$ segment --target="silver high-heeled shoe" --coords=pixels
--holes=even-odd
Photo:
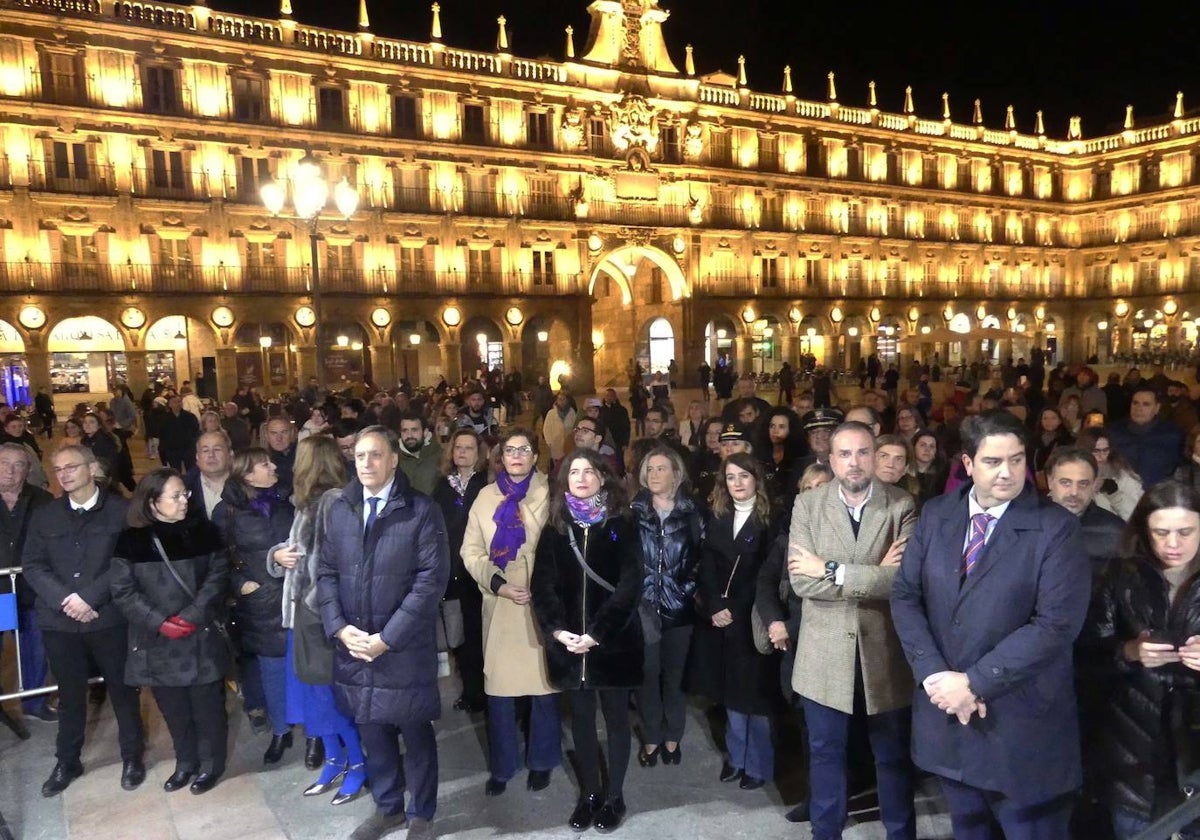
[[[331,801],[331,805],[338,806],[351,802],[357,799],[367,792],[369,785],[369,779],[364,779],[362,785],[355,791],[351,793],[343,793],[340,791]],[[360,770],[365,768],[365,764],[352,765],[347,769]]]
[[[325,762],[326,766],[334,767],[341,766],[341,770],[327,783],[322,784],[319,781],[311,785],[303,791],[303,796],[307,797],[322,795],[340,786],[341,782],[344,778],[348,769],[348,765],[335,759],[330,759]]]

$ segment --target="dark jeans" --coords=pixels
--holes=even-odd
[[[607,737],[609,783],[606,798],[610,801],[623,796],[623,785],[631,753],[631,728],[629,716],[629,689],[582,689],[567,692],[573,721],[571,727],[582,795],[598,795],[602,792],[600,769],[600,752],[597,728],[597,705],[603,713]]]
[[[983,790],[941,777],[940,781],[950,812],[955,840],[993,840],[992,820],[999,822],[1006,840],[1060,840],[1069,836],[1069,823],[1074,800],[1073,792],[1044,803],[1024,807],[1018,806],[1001,793]],[[1122,826],[1114,820],[1119,836]]]
[[[140,759],[145,748],[138,689],[125,685],[124,674],[127,651],[127,626],[123,625],[93,632],[73,633],[57,631],[44,631],[44,642],[50,665],[59,685],[59,721],[56,755],[60,762],[78,764],[84,742],[87,713],[88,681],[92,668],[96,669],[105,680],[108,696],[118,722],[120,751],[123,760]]]
[[[810,750],[811,820],[814,840],[840,840],[848,815],[847,762],[851,716],[803,697],[803,705],[808,731]],[[880,814],[888,840],[915,840],[914,774],[910,758],[911,708],[907,708],[866,716],[867,725],[876,768]],[[861,697],[861,683],[856,695],[856,705]],[[955,840],[964,840],[955,831]]]
[[[176,756],[176,769],[223,774],[226,765],[228,732],[223,681],[218,680],[210,683],[178,687],[152,687],[152,693],[171,735]]]
[[[25,691],[44,687],[48,673],[48,668],[43,633],[37,622],[35,608],[19,609],[17,615],[21,664],[20,671],[22,687]],[[42,694],[21,700],[22,710],[28,714],[40,709],[48,702],[50,695]]]
[[[516,698],[489,696],[487,726],[491,777],[506,783],[518,773],[521,763],[520,734],[516,714]],[[558,705],[559,694],[530,697],[529,739],[526,754],[526,764],[530,770],[540,771],[553,769],[561,764],[561,722]]]
[[[734,768],[744,770],[746,775],[770,781],[774,778],[774,750],[771,735],[770,718],[764,715],[749,715],[726,709],[727,719],[726,744],[730,763]]]
[[[261,682],[268,716],[270,720],[273,735],[280,736],[288,732],[291,728],[287,721],[286,684],[286,658],[257,655],[256,658],[261,676]]]
[[[686,695],[683,688],[683,675],[692,636],[692,626],[664,629],[660,642],[646,646],[644,656],[644,682],[638,693],[638,706],[642,720],[642,732],[643,744],[649,746],[681,741],[686,723]]]
[[[371,792],[379,810],[391,816],[405,811],[409,818],[433,819],[437,802],[438,762],[436,738],[432,721],[400,725],[382,724],[359,724],[359,732],[366,754],[367,774],[371,781]],[[411,805],[405,810],[404,797],[406,786],[410,781],[412,785]],[[399,742],[403,736],[406,751],[401,755]]]
[[[482,634],[482,596],[477,587],[472,584],[459,598],[463,619],[464,643],[453,651],[462,683],[462,696],[471,704],[483,704],[486,700],[483,671],[484,665]]]

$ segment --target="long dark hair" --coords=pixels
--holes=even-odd
[[[628,500],[624,482],[617,477],[605,459],[598,452],[588,449],[577,449],[564,458],[557,477],[556,490],[551,493],[549,520],[550,524],[561,533],[566,533],[571,517],[566,507],[565,497],[571,465],[577,460],[586,460],[601,478],[601,492],[607,493],[607,510],[610,519],[622,515],[627,507]]]
[[[770,502],[761,463],[751,454],[742,452],[733,453],[723,460],[712,494],[712,511],[718,516],[723,516],[734,511],[734,503],[729,493],[726,478],[727,467],[733,465],[753,475],[756,482],[756,491],[755,512],[763,523],[768,522],[770,517]]]
[[[799,417],[789,406],[775,406],[766,417],[759,421],[752,443],[752,451],[763,462],[773,461],[773,445],[770,438],[769,428],[771,420],[777,417],[785,417],[788,422],[788,434],[783,443],[785,463],[790,463],[799,456],[803,446],[805,437]]]
[[[163,467],[146,474],[137,485],[135,489],[126,513],[126,524],[132,528],[142,528],[150,526],[157,520],[153,507],[161,497],[168,482],[173,478],[182,480],[182,476],[176,470]]]
[[[1120,541],[1119,556],[1126,561],[1150,562],[1156,566],[1161,565],[1154,553],[1150,537],[1148,519],[1153,513],[1170,508],[1181,508],[1200,513],[1200,493],[1190,485],[1171,480],[1166,480],[1155,485],[1145,492],[1133,511]]]

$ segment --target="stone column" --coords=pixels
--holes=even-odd
[[[519,371],[523,371],[523,343],[519,340],[510,340],[505,342],[504,361],[504,369],[506,375]]]
[[[390,388],[398,382],[398,378],[395,368],[395,362],[390,344],[372,345],[370,349],[373,380],[376,387],[383,388]]]
[[[295,373],[302,389],[307,386],[309,378],[316,375],[316,348],[313,346],[299,346],[295,355],[297,361],[298,367]]]
[[[45,387],[48,392],[52,392],[50,369],[50,355],[47,351],[38,349],[36,350],[26,349],[24,355],[29,375],[31,394],[36,394],[38,387]]]
[[[147,353],[143,350],[127,350],[125,354],[127,365],[127,384],[133,394],[137,397],[148,387],[149,382],[146,364]]]
[[[238,385],[237,376],[236,349],[232,347],[222,347],[216,349],[216,360],[218,393],[227,396],[236,393]]]
[[[440,345],[442,370],[447,382],[453,385],[459,384],[462,380],[461,357],[461,345],[457,342],[445,342]]]
[[[754,361],[752,355],[752,337],[744,332],[739,332],[735,339],[736,363],[735,378],[740,378],[742,374],[753,371],[753,367]]]

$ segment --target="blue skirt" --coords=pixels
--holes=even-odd
[[[295,674],[293,662],[293,632],[289,629],[287,634],[286,677],[287,720],[290,724],[303,724],[306,737],[319,737],[338,734],[355,727],[354,721],[339,711],[336,704],[332,685],[314,685],[303,682]]]

